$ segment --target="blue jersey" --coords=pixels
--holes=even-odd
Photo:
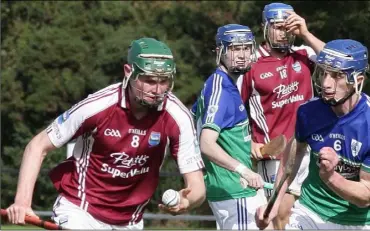
[[[247,120],[247,116],[243,102],[242,102],[240,94],[234,82],[226,73],[219,69],[216,69],[215,73],[210,76],[206,81],[202,90],[201,95],[203,103],[204,103],[203,108],[206,108],[201,119],[203,126],[209,126],[213,128],[218,131],[222,129],[234,127],[237,124],[245,120]],[[198,104],[198,99],[192,107],[192,112],[195,116]]]
[[[217,142],[224,150],[228,154],[251,169],[250,150],[250,141],[249,122],[246,111],[239,92],[236,85],[230,77],[220,69],[217,69],[206,81],[200,95],[192,108],[192,114],[195,115],[198,138],[203,128],[212,129],[218,132],[219,136]],[[236,173],[228,170],[208,160],[206,156],[202,156],[206,167],[205,181],[207,188],[207,199],[211,201],[217,201],[252,196],[256,194],[255,190],[251,188],[243,189],[240,184],[240,176]]]
[[[296,139],[300,142],[308,143],[311,149],[311,153],[309,169],[309,174],[302,186],[302,194],[300,198],[300,202],[324,219],[334,223],[348,225],[357,225],[370,224],[370,212],[369,208],[360,208],[346,201],[340,197],[328,187],[321,179],[319,175],[319,160],[318,155],[321,148],[326,147],[332,147],[337,153],[339,157],[339,163],[334,170],[348,180],[359,181],[359,174],[361,170],[370,173],[370,99],[366,94],[362,93],[361,98],[355,108],[346,115],[339,117],[333,112],[330,106],[326,104],[320,99],[316,98],[300,106],[297,113],[296,134]]]

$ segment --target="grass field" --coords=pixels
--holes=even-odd
[[[1,225],[1,230],[41,230],[43,229],[35,226],[28,225],[24,226],[12,225]]]

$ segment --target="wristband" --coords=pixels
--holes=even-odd
[[[242,175],[244,171],[247,167],[244,165],[240,163],[235,169],[234,171],[238,173],[240,175]]]

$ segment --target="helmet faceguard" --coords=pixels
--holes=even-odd
[[[254,36],[252,32],[249,27],[236,24],[229,24],[218,28],[216,36],[216,44],[218,51],[216,58],[216,64],[218,65],[222,64],[230,73],[237,74],[243,74],[249,70],[251,63],[256,62],[256,44]]]
[[[172,53],[168,46],[161,42],[151,38],[144,38],[133,41],[129,48],[128,59],[128,64],[131,64],[131,73],[123,78],[123,88],[127,88],[129,81],[135,81],[138,83],[138,79],[150,78],[157,82],[157,88],[160,80],[168,78],[170,82],[167,90],[162,94],[153,95],[152,93],[146,92],[139,88],[137,84],[131,86],[139,93],[135,97],[139,103],[145,106],[157,106],[162,103],[166,95],[173,89],[174,83],[174,77],[176,70]],[[157,99],[153,102],[149,102],[145,100],[145,96],[149,96]]]
[[[333,40],[327,43],[322,51],[314,59],[316,66],[313,75],[314,86],[317,92],[323,100],[325,102],[332,106],[336,106],[343,103],[354,94],[361,94],[364,82],[358,83],[357,78],[360,75],[366,75],[368,68],[368,53],[367,48],[360,43],[356,41],[348,39]],[[337,81],[340,79],[345,78],[348,88],[343,97],[339,98],[334,97],[329,99],[323,98],[322,94],[324,89],[322,85],[323,78],[329,75],[335,80],[335,89],[334,96],[337,91]]]
[[[262,18],[264,26],[264,38],[269,44],[271,48],[284,51],[290,49],[293,44],[295,39],[294,35],[285,31],[285,29],[281,29],[280,24],[284,23],[288,15],[286,11],[288,10],[293,11],[293,8],[289,5],[281,3],[273,3],[266,5],[264,9],[262,14]],[[276,30],[281,31],[279,32],[285,34],[282,36],[276,36]]]

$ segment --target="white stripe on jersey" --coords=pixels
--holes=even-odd
[[[300,46],[293,46],[292,45],[291,50],[295,51],[302,50],[306,50],[308,56],[312,61],[312,58],[316,56],[316,54],[314,50],[309,46],[303,45],[303,44]]]
[[[109,95],[109,94],[114,92],[118,90],[119,85],[121,85],[121,83],[117,83],[104,88],[92,94],[89,94],[88,97],[74,105],[69,111],[70,112],[74,111],[77,108],[85,104],[95,100],[100,97],[105,95]]]
[[[165,161],[165,159],[166,159],[168,155],[170,150],[169,147],[170,141],[168,137],[167,136],[166,142],[164,154],[164,156],[162,160],[162,162],[159,169],[161,170]]]
[[[257,58],[261,57],[262,55],[265,56],[270,56],[270,54],[266,51],[262,45],[259,45],[259,48],[257,50]]]
[[[87,211],[89,203],[87,200],[85,203],[85,206],[83,208],[84,211]]]
[[[168,98],[178,105],[189,118],[191,122],[193,131],[194,131],[194,134],[196,134],[195,130],[193,117],[191,111],[176,97],[173,93],[169,93],[168,96]]]
[[[255,84],[253,80],[252,81],[252,94],[250,98],[250,113],[252,118],[256,123],[260,129],[264,132],[265,136],[265,143],[268,143],[270,140],[268,133],[269,131],[266,121],[266,119],[260,98],[261,98],[259,92],[254,88]]]
[[[97,94],[86,99],[77,104],[78,106],[71,107],[74,109],[68,110],[69,116],[66,120],[61,123],[58,123],[59,117],[55,119],[53,123],[47,128],[48,134],[49,137],[54,146],[58,148],[62,146],[72,138],[84,122],[91,117],[110,107],[118,102],[119,98],[118,92],[120,88],[119,84],[114,84],[113,87],[107,87],[111,90],[101,91],[100,90],[101,94]]]
[[[362,94],[362,96],[366,95],[365,96],[367,100],[367,104],[370,108],[370,97],[368,95]]]
[[[241,95],[242,91],[242,87],[244,83],[243,81],[244,75],[240,75],[237,80],[236,84],[239,92]]]
[[[77,150],[81,150],[81,154],[77,155],[75,155],[76,152],[73,153],[76,160],[75,162],[77,171],[78,173],[78,197],[81,198],[80,208],[86,211],[87,211],[88,206],[88,202],[86,200],[86,174],[89,164],[89,160],[92,149],[92,148],[94,141],[93,137],[89,134],[85,134],[81,137],[83,138],[79,137],[79,138],[75,145],[75,148],[77,145]],[[80,148],[81,146],[81,142],[82,144],[82,148]]]
[[[210,97],[208,108],[215,106],[218,106],[219,102],[222,92],[222,76],[218,74],[215,73],[212,85],[212,94]],[[216,113],[214,113],[208,114],[208,110],[207,113],[206,111],[207,115],[205,122],[208,123],[213,123]]]
[[[180,173],[182,174],[202,169],[196,164],[199,164],[203,167],[204,165],[200,153],[197,140],[193,122],[190,112],[174,95],[168,95],[166,106],[166,110],[169,114],[174,120],[179,128],[180,132],[178,139],[179,139],[179,145],[177,153],[177,161]]]
[[[137,207],[135,211],[132,215],[132,217],[130,221],[129,220],[129,225],[134,225],[139,215],[145,206],[149,203],[150,199],[149,199],[142,204]]]

